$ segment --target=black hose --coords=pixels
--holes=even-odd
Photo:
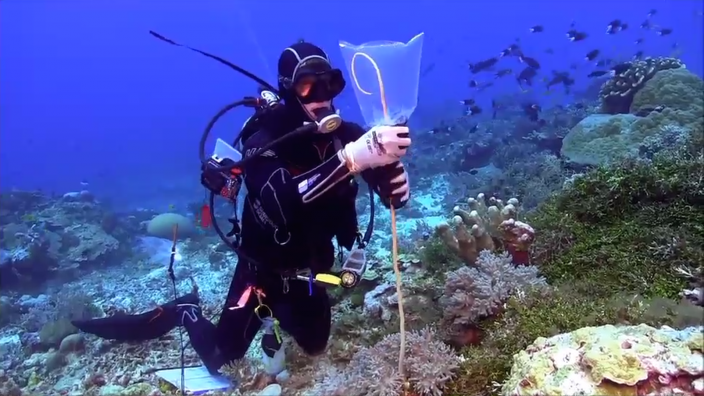
[[[314,123],[309,123],[268,143],[253,154],[241,160],[225,165],[221,165],[207,164],[208,170],[220,172],[226,172],[236,168],[243,168],[257,158],[264,152],[281,143],[294,137],[303,135],[317,131],[317,125]],[[211,120],[206,127],[200,140],[199,147],[199,158],[202,164],[206,165],[208,161],[205,149],[207,139],[212,129],[219,119],[231,110],[243,105],[250,106],[257,106],[260,100],[256,98],[247,98],[242,100],[229,104],[222,108]]]
[[[223,58],[198,49],[187,46],[176,42],[160,34],[150,30],[149,33],[153,36],[163,41],[176,46],[185,48],[215,60],[250,78],[278,95],[278,90],[264,80],[258,77],[252,73],[242,68]]]

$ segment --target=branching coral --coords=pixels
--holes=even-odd
[[[534,230],[527,224],[516,220],[518,213],[519,201],[515,198],[509,199],[506,204],[501,200],[491,197],[488,201],[488,206],[484,194],[479,194],[476,199],[468,198],[469,211],[456,206],[453,210],[452,226],[446,223],[439,225],[436,229],[436,233],[452,251],[456,253],[467,265],[473,265],[477,260],[481,251],[485,250],[494,251],[499,243],[514,256],[514,262],[521,264],[527,263],[528,256],[527,251],[534,239]]]
[[[649,80],[659,71],[684,67],[684,64],[676,58],[659,57],[657,58],[650,58],[630,63],[630,67],[616,75],[602,85],[599,95],[601,102],[601,112],[611,114],[629,113],[634,96],[645,84]]]
[[[400,337],[398,333],[387,336],[372,347],[364,348],[357,352],[343,371],[333,370],[325,375],[322,381],[316,387],[317,394],[332,396],[395,396],[402,395],[405,387],[409,384],[412,391],[421,396],[441,396],[444,385],[453,377],[453,373],[459,366],[459,360],[448,346],[437,340],[434,331],[426,329],[421,331],[406,333],[406,379],[402,377],[397,368],[398,350],[400,346]]]
[[[476,262],[476,267],[463,267],[447,273],[444,294],[440,301],[444,311],[444,320],[452,333],[462,332],[468,325],[475,324],[478,320],[496,314],[511,294],[516,292],[546,286],[545,279],[539,276],[537,266],[517,266],[512,263],[511,257],[507,254],[495,254],[487,250],[482,250]]]

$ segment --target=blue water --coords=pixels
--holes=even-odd
[[[540,60],[544,76],[553,69],[566,71],[571,63],[583,63],[586,52],[599,48],[605,57],[629,58],[640,48],[649,56],[670,55],[675,42],[683,52],[680,56],[690,70],[702,75],[702,4],[697,1],[619,1],[605,2],[527,1],[327,1],[171,1],[3,0],[0,5],[0,189],[40,189],[60,193],[83,189],[83,180],[96,195],[126,207],[165,207],[175,201],[199,198],[197,142],[208,120],[222,105],[254,93],[255,84],[216,62],[156,40],[147,33],[150,28],[173,39],[221,55],[274,83],[277,57],[283,48],[301,38],[324,47],[339,66],[338,39],[358,43],[375,40],[406,40],[424,31],[423,69],[434,68],[421,77],[419,107],[411,124],[419,128],[429,127],[443,118],[459,116],[463,108],[456,102],[469,96],[467,64],[495,56],[518,37],[525,53]],[[493,97],[517,93],[515,80],[508,78],[474,98],[486,108]],[[215,135],[229,140],[249,114],[243,110],[227,117],[216,129]],[[663,37],[638,28],[651,8],[659,10],[652,22],[675,30],[671,36]],[[346,92],[336,102],[346,118],[361,121],[352,92]],[[591,35],[584,42],[570,43],[564,34],[574,19],[577,29]],[[630,29],[613,36],[604,34],[608,22],[617,18],[630,24]],[[556,96],[534,95],[547,106],[571,100],[559,92]],[[586,87],[590,65],[580,65],[575,90]],[[521,67],[513,57],[500,65],[519,71]],[[527,30],[538,23],[546,28],[542,34],[530,34]],[[646,39],[639,47],[633,43],[640,36]],[[554,55],[542,53],[552,47]]]

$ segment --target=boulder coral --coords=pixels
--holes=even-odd
[[[503,386],[501,392],[503,396],[598,395],[609,396],[632,395],[701,395],[704,391],[704,336],[702,327],[692,327],[682,330],[675,330],[666,326],[658,329],[642,324],[637,326],[613,326],[589,327],[547,338],[539,338],[525,350],[516,354],[510,376]]]
[[[588,165],[603,165],[626,158],[637,156],[653,146],[667,146],[669,142],[659,142],[665,140],[683,141],[696,133],[701,133],[702,119],[704,119],[704,80],[682,67],[658,72],[641,85],[629,103],[631,115],[626,111],[614,115],[602,114],[594,114],[585,118],[572,128],[562,141],[561,155],[573,163]]]

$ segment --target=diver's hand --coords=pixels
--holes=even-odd
[[[349,170],[353,173],[358,173],[367,169],[375,168],[397,162],[400,158],[406,154],[407,150],[411,143],[408,126],[379,126],[371,129],[361,137],[355,141],[347,144],[343,149],[338,152],[339,159],[345,163]]]
[[[388,208],[392,206],[397,209],[401,208],[406,205],[410,197],[410,186],[408,174],[401,162],[397,162],[374,170],[377,183],[376,189],[383,205]]]

